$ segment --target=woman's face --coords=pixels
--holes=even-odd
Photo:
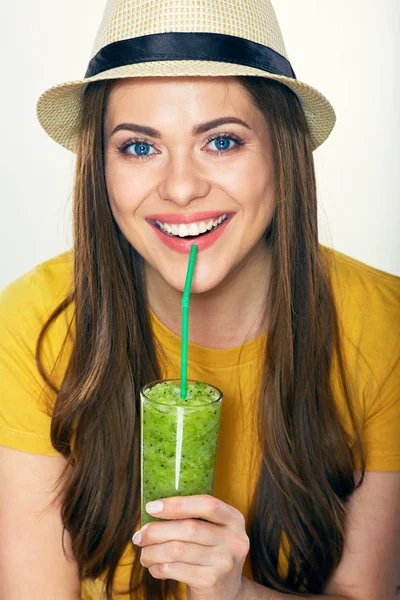
[[[263,116],[253,105],[245,89],[232,77],[148,77],[144,78],[119,80],[109,95],[104,128],[105,175],[110,205],[117,224],[126,238],[144,258],[147,272],[154,272],[180,293],[184,287],[190,246],[195,243],[199,247],[192,287],[194,293],[206,292],[215,288],[231,277],[236,277],[249,259],[265,256],[267,251],[263,236],[273,214],[274,202],[273,168],[270,136]],[[209,122],[228,118],[244,121],[219,124]],[[221,215],[223,221],[215,223]],[[148,127],[155,131],[143,131]]]

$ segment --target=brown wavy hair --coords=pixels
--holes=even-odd
[[[264,237],[272,254],[271,306],[262,390],[258,406],[259,439],[262,453],[258,483],[251,507],[247,528],[250,541],[250,559],[255,582],[286,593],[321,593],[343,552],[345,503],[364,478],[365,458],[351,397],[341,342],[341,335],[328,268],[318,242],[316,181],[310,136],[302,106],[296,95],[284,85],[266,78],[236,77],[248,93],[255,107],[263,113],[270,131],[273,150],[276,201],[274,214]],[[73,204],[73,282],[70,294],[50,315],[37,341],[36,360],[43,378],[57,394],[52,413],[51,440],[55,449],[69,461],[59,481],[63,525],[70,535],[81,578],[96,578],[106,571],[106,599],[111,600],[116,568],[140,518],[140,456],[139,389],[147,382],[162,378],[150,321],[143,274],[143,259],[120,232],[110,208],[105,181],[103,129],[105,112],[113,81],[90,82],[85,91],[79,130]],[[73,320],[75,341],[61,385],[58,390],[40,362],[40,348],[49,326],[73,302]],[[175,581],[155,579],[139,562],[140,550],[136,546],[129,591],[131,599],[164,600],[168,594],[178,598]],[[335,356],[343,394],[355,437],[354,445],[341,420],[329,378]],[[278,552],[283,533],[289,545],[287,578],[278,573]],[[361,460],[361,477],[357,485],[354,476],[356,455]]]

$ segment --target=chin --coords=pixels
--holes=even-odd
[[[196,272],[197,265],[196,264],[194,272],[191,289],[191,294],[201,294],[209,292],[212,290],[217,288],[225,279],[225,274],[220,270],[217,271],[208,269],[207,271],[200,269]],[[186,274],[185,272],[183,279],[177,274],[176,278],[171,277],[171,273],[169,273],[167,277],[164,277],[168,284],[180,293],[183,293],[185,284]]]

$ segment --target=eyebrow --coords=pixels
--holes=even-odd
[[[233,123],[239,124],[249,129],[251,129],[249,125],[244,121],[236,117],[230,117],[228,116],[215,119],[201,124],[195,125],[192,129],[192,135],[196,136],[222,125]],[[126,130],[139,133],[159,139],[162,138],[162,133],[158,130],[148,126],[131,123],[121,123],[115,127],[110,135],[110,138],[117,132],[121,130]]]

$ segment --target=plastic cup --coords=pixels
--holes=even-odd
[[[188,398],[180,399],[180,379],[170,379],[151,382],[143,387],[140,392],[141,406],[141,526],[151,521],[161,520],[148,514],[145,509],[146,503],[153,500],[175,496],[206,494],[212,495],[221,416],[223,394],[221,390],[209,384],[203,384],[214,391],[215,399],[207,396],[208,402],[200,405],[191,405],[190,391],[192,384],[202,384],[193,380],[188,380]],[[167,404],[149,398],[146,394],[157,385],[166,382],[172,382],[177,385],[177,404]],[[197,397],[201,392],[197,391]]]

